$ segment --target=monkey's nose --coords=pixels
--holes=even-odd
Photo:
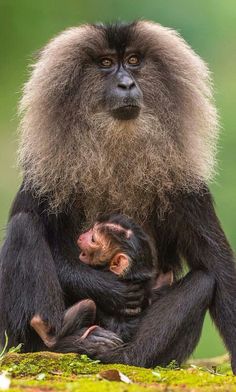
[[[122,89],[125,90],[131,90],[134,86],[135,88],[135,83],[134,83],[133,79],[128,76],[125,76],[119,81],[117,86]]]

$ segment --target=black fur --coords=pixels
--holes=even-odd
[[[169,265],[174,271],[179,262],[179,256],[186,258],[191,271],[187,276],[171,287],[156,294],[156,299],[143,316],[138,332],[131,343],[121,348],[103,353],[98,349],[94,355],[105,361],[130,363],[143,366],[149,366],[168,363],[172,358],[181,362],[189,356],[198,342],[205,313],[208,307],[233,357],[233,366],[235,366],[236,310],[236,275],[233,255],[215,214],[211,196],[206,187],[201,193],[178,194],[173,201],[173,210],[162,220],[154,219],[149,223],[152,231],[156,233],[156,244],[159,251],[160,266],[164,265],[164,260],[168,260]],[[83,223],[83,213],[72,209],[68,214],[47,215],[44,205],[27,193],[20,190],[15,201],[10,218],[7,235],[1,254],[1,335],[3,340],[5,329],[9,337],[9,345],[15,345],[23,341],[25,351],[44,349],[40,340],[29,326],[29,321],[36,312],[59,332],[63,311],[78,300],[91,297],[102,308],[112,312],[125,308],[126,304],[126,293],[121,282],[109,273],[95,270],[79,262],[77,245],[75,241]]]
[[[99,28],[103,31],[105,35],[110,49],[116,50],[116,52],[122,56],[126,47],[130,44],[130,42],[132,31],[136,24],[136,22],[132,22],[134,23],[114,23],[103,25],[104,24],[100,24],[94,25]]]

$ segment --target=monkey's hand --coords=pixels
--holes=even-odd
[[[135,316],[140,313],[141,313],[142,310],[148,306],[150,297],[150,292],[149,287],[146,286],[142,283],[129,283],[129,284],[126,289],[127,291],[127,300],[124,309],[121,309],[120,313],[129,316]]]
[[[100,309],[112,315],[115,314],[136,314],[144,308],[144,302],[147,297],[147,291],[145,285],[143,283],[133,283],[130,281],[125,281],[118,278],[115,274],[108,272],[96,270],[84,264],[80,265],[81,271],[79,282],[81,286],[75,286],[79,293],[86,298],[92,299]],[[83,292],[79,291],[83,286]]]
[[[104,329],[97,326],[93,331],[86,336],[86,338],[81,341],[78,352],[87,355],[92,358],[98,358],[109,350],[118,348],[124,344],[122,340],[113,332]]]
[[[82,329],[80,335],[75,335],[67,336],[58,341],[51,349],[53,351],[66,353],[68,352],[72,352],[80,354],[85,354],[92,358],[96,358],[104,353],[108,350],[116,348],[122,345],[123,341],[113,332],[102,328],[97,326],[92,326],[86,329]]]
[[[109,274],[109,278],[106,282],[106,286],[111,286],[106,292],[106,296],[104,298],[105,290],[102,295],[97,297],[96,301],[98,305],[103,309],[112,314],[116,314],[119,313],[124,315],[134,316],[140,313],[145,306],[147,297],[147,291],[145,286],[141,283],[134,283],[130,281],[123,281],[118,279],[115,275]]]
[[[82,335],[81,341],[86,343],[86,345],[90,345],[96,347],[101,345],[104,350],[117,347],[123,344],[123,341],[113,332],[97,326],[91,326],[86,332],[83,336]]]

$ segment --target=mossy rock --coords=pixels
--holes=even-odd
[[[39,353],[19,354],[14,353],[5,355],[0,362],[0,372],[11,379],[10,390],[14,391],[37,392],[43,391],[48,392],[61,391],[106,392],[110,392],[163,391],[189,391],[193,392],[202,391],[236,391],[236,378],[232,374],[227,357],[219,360],[198,362],[195,364],[191,362],[182,368],[174,368],[173,364],[165,369],[158,367],[154,369],[147,369],[130,366],[118,365],[105,365],[101,364],[97,361],[93,361],[84,356],[78,356],[74,354],[57,354],[44,352]],[[127,377],[130,383],[119,381],[120,373]]]

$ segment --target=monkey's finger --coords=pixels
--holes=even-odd
[[[116,334],[108,330],[98,327],[88,336],[92,339],[105,339],[111,341],[117,342],[118,344],[122,344],[123,342]]]
[[[108,330],[102,329],[98,329],[98,328],[93,332],[95,333],[91,333],[91,336],[97,336],[101,337],[108,338],[111,340],[116,340],[122,342],[122,340],[114,333]]]
[[[128,301],[125,306],[125,308],[134,309],[138,307],[142,307],[140,306],[142,305],[144,301],[144,297],[143,297],[138,300],[132,301]]]
[[[127,287],[128,294],[129,293],[138,292],[143,291],[143,289],[142,285],[138,284],[139,283],[133,284],[129,283]]]
[[[134,298],[138,298],[143,297],[145,292],[143,291],[145,290],[140,290],[138,291],[133,291],[127,292],[126,297],[127,299]]]
[[[90,337],[89,341],[94,344],[100,344],[105,345],[111,347],[115,347],[120,346],[123,342],[119,339],[116,338],[111,340],[109,339],[111,338],[107,337],[96,336],[95,335]]]
[[[130,308],[140,306],[142,302],[143,302],[145,298],[144,294],[142,294],[137,296],[138,295],[129,296],[129,298],[127,298],[126,305],[126,307],[132,307]]]
[[[93,331],[97,328],[99,327],[96,325],[92,325],[94,326],[91,326],[85,331],[81,337],[82,340],[88,337],[88,335],[92,333],[92,331]]]
[[[141,307],[137,307],[132,309],[130,308],[125,308],[122,312],[122,314],[131,316],[135,316],[141,313],[142,310]]]
[[[139,292],[128,292],[126,296],[128,300],[129,299],[134,298],[139,298],[144,296],[144,291],[142,290]]]

